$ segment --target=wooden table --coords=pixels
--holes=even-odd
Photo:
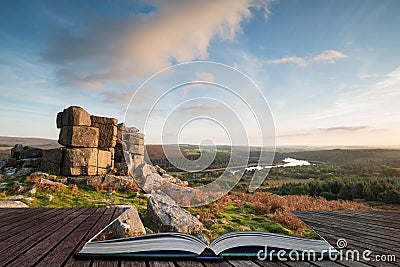
[[[120,267],[127,266],[169,266],[173,267],[180,266],[208,267],[219,266],[234,266],[238,267],[247,266],[400,266],[400,212],[380,211],[300,211],[294,213],[335,247],[338,238],[345,238],[348,244],[347,249],[363,251],[367,249],[372,251],[371,256],[392,254],[396,256],[397,262],[385,262],[369,261],[353,262],[344,260],[307,262],[297,261],[273,262],[254,260],[226,260],[218,262],[202,261],[150,261],[108,260],[78,260],[73,257],[74,253],[81,248],[86,241],[98,232],[121,213],[124,209],[116,208],[88,208],[66,209],[0,209],[0,266],[111,266]]]

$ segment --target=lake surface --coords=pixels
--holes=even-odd
[[[245,168],[248,171],[260,170],[265,168],[282,167],[287,167],[302,166],[306,166],[311,165],[311,163],[307,161],[303,160],[300,160],[292,158],[285,158],[282,162],[284,163],[276,165],[270,166],[257,166]]]

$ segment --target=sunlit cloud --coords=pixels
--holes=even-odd
[[[340,131],[344,131],[349,132],[358,131],[367,130],[371,128],[370,126],[335,126],[333,127],[323,128],[319,128],[319,130],[324,131],[333,132]]]
[[[306,67],[308,65],[308,61],[304,58],[293,56],[291,57],[285,57],[277,59],[276,59],[269,61],[274,64],[279,64],[294,63],[302,67]]]
[[[301,67],[306,67],[312,63],[314,62],[317,63],[329,63],[333,64],[337,61],[335,60],[348,58],[348,56],[338,51],[334,50],[326,50],[321,53],[317,55],[313,56],[301,57],[296,56],[284,57],[271,60],[267,60],[267,63],[278,64],[284,64],[291,63],[296,64]]]
[[[331,63],[335,63],[335,60],[339,59],[343,59],[348,58],[348,56],[338,51],[332,50],[325,50],[320,54],[316,56],[312,57],[312,60],[318,62],[324,62]]]
[[[90,24],[84,25],[83,29],[78,31],[70,28],[58,29],[52,36],[48,50],[44,54],[44,59],[49,62],[60,67],[57,73],[58,80],[62,83],[89,89],[102,91],[107,90],[105,84],[132,79],[132,77],[145,77],[174,63],[189,61],[197,59],[209,59],[208,51],[211,41],[217,41],[232,42],[238,34],[242,33],[241,23],[248,21],[252,17],[251,9],[262,9],[268,15],[268,1],[239,0],[230,2],[228,9],[225,1],[205,1],[201,0],[189,1],[158,1],[150,1],[149,5],[153,7],[152,11],[147,13],[131,14],[124,18],[93,16]]]

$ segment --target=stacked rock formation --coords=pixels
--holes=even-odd
[[[65,147],[55,149],[43,150],[42,164],[41,169],[47,172],[69,176],[83,176],[102,175],[114,169],[114,163],[121,165],[125,163],[124,150],[122,145],[117,145],[118,140],[122,144],[123,131],[131,131],[132,128],[122,127],[123,124],[118,125],[117,119],[97,116],[91,116],[87,111],[80,107],[76,106],[72,106],[57,114],[57,126],[60,130],[59,138],[58,142]],[[135,134],[140,137],[140,141],[132,139],[134,144],[127,144],[126,147],[133,147],[138,143],[142,144],[139,148],[131,152],[134,154],[127,156],[134,158],[141,155],[135,167],[144,162],[144,135],[139,133],[135,127],[136,131]],[[125,167],[127,170],[127,163]]]
[[[138,129],[134,127],[126,127],[124,123],[119,123],[117,129],[117,137],[115,151],[115,161],[118,170],[127,171],[127,162],[132,164],[136,168],[141,165],[144,161],[144,149],[145,151],[144,142],[144,134],[140,133]]]

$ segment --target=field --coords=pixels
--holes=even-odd
[[[203,233],[206,238],[210,241],[222,234],[232,231],[252,230],[257,231],[265,231],[311,238],[320,238],[290,212],[292,210],[298,210],[317,209],[322,210],[349,209],[353,210],[368,209],[368,205],[349,201],[329,201],[320,197],[298,196],[277,196],[267,192],[252,194],[233,192],[215,202],[206,206],[188,208],[189,212],[199,218],[205,226]],[[92,207],[103,207],[123,204],[136,206],[145,225],[155,232],[159,231],[158,226],[150,221],[147,215],[146,206],[147,195],[142,192],[131,191],[127,192],[110,192],[104,189],[95,189],[89,186],[81,184],[72,184],[67,186],[42,188],[36,184],[36,193],[29,193],[15,186],[15,180],[29,188],[34,184],[29,178],[22,176],[12,181],[3,177],[0,182],[6,182],[7,186],[0,194],[0,200],[19,198],[30,207],[63,208]]]
[[[226,232],[246,230],[268,231],[312,238],[319,238],[314,233],[292,214],[290,210],[306,210],[310,209],[327,210],[343,209],[347,210],[376,208],[385,209],[400,209],[400,170],[399,166],[400,150],[392,149],[340,149],[313,151],[309,149],[302,150],[298,148],[293,150],[280,148],[273,163],[278,164],[286,157],[307,160],[315,164],[307,166],[283,167],[272,168],[264,182],[254,194],[248,193],[248,187],[253,175],[266,175],[266,169],[258,172],[246,171],[239,182],[228,195],[209,205],[195,208],[189,208],[189,212],[198,217],[205,224],[204,235],[209,241]],[[102,207],[121,204],[135,205],[138,209],[145,225],[154,231],[158,232],[158,226],[152,223],[147,216],[146,207],[146,193],[133,191],[127,192],[112,192],[102,189],[96,189],[80,184],[59,188],[43,188],[32,194],[17,191],[14,181],[3,176],[0,181],[7,184],[6,188],[0,192],[0,199],[4,200],[17,197],[31,207]],[[181,172],[167,162],[165,155],[160,145],[147,145],[147,152],[153,164],[157,164],[181,179],[188,181],[191,188],[213,182],[222,172],[214,171],[189,173]],[[169,156],[178,156],[181,152],[187,159],[196,159],[200,155],[198,146],[186,145],[174,146],[166,146]],[[217,156],[208,169],[224,168],[232,152],[227,147],[221,146],[216,148]],[[14,139],[0,139],[0,151],[7,157]],[[34,139],[34,145],[44,148],[58,146],[52,140]],[[25,176],[16,177],[17,181],[28,186],[32,185]],[[260,152],[260,148],[251,148],[251,159],[255,159]],[[18,139],[25,145],[32,145],[31,140]],[[237,147],[237,151],[244,153],[245,149]]]
[[[31,146],[38,147],[44,149],[48,149],[52,148],[61,147],[60,146],[56,140],[47,139],[43,138],[34,138],[14,137],[0,136],[0,161],[6,159],[10,154],[11,149],[12,149],[15,144],[21,144],[25,146]]]

